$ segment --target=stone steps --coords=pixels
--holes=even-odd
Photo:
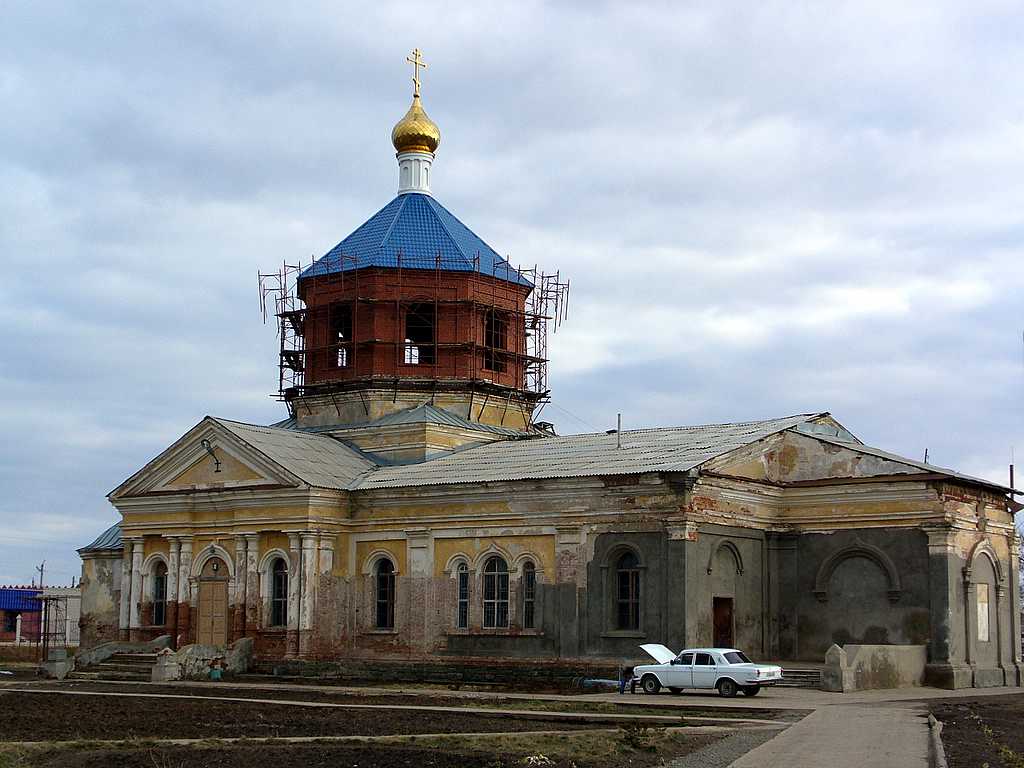
[[[152,680],[152,671],[157,659],[157,653],[125,653],[114,653],[106,660],[70,674],[68,678],[82,680],[97,680],[148,681]]]
[[[783,678],[781,682],[777,683],[777,687],[820,689],[821,685],[821,670],[810,668],[783,668]]]

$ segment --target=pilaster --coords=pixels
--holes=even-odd
[[[1015,529],[1010,538],[1009,598],[1010,610],[1010,636],[1011,646],[1008,684],[1019,686],[1024,685],[1024,661],[1022,661],[1021,593],[1018,587],[1021,583],[1020,560],[1021,539]]]
[[[971,636],[964,624],[970,612],[966,610],[969,603],[963,600],[969,585],[963,578],[963,563],[955,545],[953,529],[945,526],[931,526],[924,529],[928,537],[929,562],[930,616],[929,662],[925,671],[926,683],[937,687],[950,688],[971,687],[974,676],[969,665],[969,650],[964,641]]]

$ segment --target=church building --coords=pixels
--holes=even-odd
[[[108,495],[122,519],[82,550],[82,645],[170,636],[173,644],[225,646],[247,636],[260,659],[523,659],[550,662],[639,657],[637,645],[736,646],[756,658],[821,661],[832,643],[925,645],[928,682],[948,687],[1022,684],[1018,556],[1011,489],[869,446],[829,413],[804,413],[748,422],[559,436],[538,415],[547,399],[547,334],[565,314],[567,285],[559,275],[515,268],[433,197],[433,165],[441,134],[420,101],[420,53],[415,50],[412,105],[391,133],[400,172],[396,197],[313,264],[263,276],[264,307],[279,322],[279,393],[288,417],[269,426],[207,416]]]

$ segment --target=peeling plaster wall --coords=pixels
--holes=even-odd
[[[84,556],[80,583],[81,595],[81,613],[79,622],[80,634],[80,647],[84,649],[119,639],[119,605],[120,601],[122,557],[120,551],[110,554],[92,554]]]

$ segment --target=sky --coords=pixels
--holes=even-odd
[[[275,328],[260,315],[256,272],[320,256],[391,199],[398,186],[390,129],[409,107],[412,47],[424,51],[423,101],[443,134],[431,181],[435,196],[511,262],[559,270],[571,280],[569,319],[550,340],[552,403],[542,413],[562,433],[604,430],[622,413],[623,428],[736,421],[827,410],[868,444],[1004,483],[1013,446],[1024,456],[1024,89],[1024,17],[1013,2],[947,2],[463,3],[47,3],[6,0],[0,13],[0,425],[0,583],[28,583],[45,559],[47,583],[67,583],[80,572],[76,550],[118,519],[105,495],[207,414],[262,424],[285,417],[276,390]]]

